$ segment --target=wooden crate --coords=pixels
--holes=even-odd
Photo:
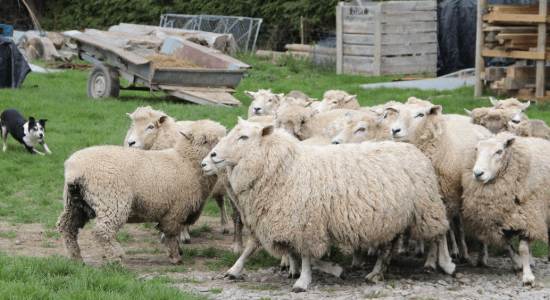
[[[344,73],[361,74],[374,76],[387,75],[424,73],[435,75],[437,68],[437,1],[390,1],[388,2],[374,2],[364,6],[350,6],[340,2],[337,7],[337,73]]]

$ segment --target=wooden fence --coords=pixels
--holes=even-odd
[[[362,6],[350,6],[341,2],[337,5],[337,42],[336,49],[337,73],[365,74],[371,76],[426,73],[435,75],[437,68],[437,1],[390,1],[388,2],[375,2]]]

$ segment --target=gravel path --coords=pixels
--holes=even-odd
[[[243,279],[237,281],[225,279],[219,272],[201,272],[173,274],[167,276],[192,279],[198,283],[175,284],[178,288],[208,296],[212,299],[338,299],[432,299],[550,299],[550,265],[547,259],[536,259],[537,266],[532,270],[536,278],[536,286],[532,288],[523,288],[521,281],[521,274],[516,274],[511,270],[509,258],[489,258],[489,268],[478,268],[458,264],[456,278],[440,273],[425,273],[417,271],[424,261],[419,259],[401,257],[393,260],[388,270],[384,281],[377,284],[368,284],[363,280],[368,270],[372,269],[374,262],[369,262],[362,270],[348,273],[347,279],[343,280],[314,270],[312,283],[308,292],[296,294],[289,292],[295,280],[288,279],[286,273],[274,268],[256,271],[244,271]],[[142,274],[143,279],[152,278],[158,274]]]

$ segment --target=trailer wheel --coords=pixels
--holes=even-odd
[[[89,73],[87,87],[87,91],[88,97],[97,99],[107,97],[118,97],[120,88],[119,74],[115,67],[107,64],[101,63],[103,64],[96,64]]]

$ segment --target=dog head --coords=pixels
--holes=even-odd
[[[41,119],[37,122],[33,117],[30,117],[28,123],[28,131],[31,136],[37,138],[38,140],[42,140],[45,136],[45,124],[47,120],[45,119]]]

